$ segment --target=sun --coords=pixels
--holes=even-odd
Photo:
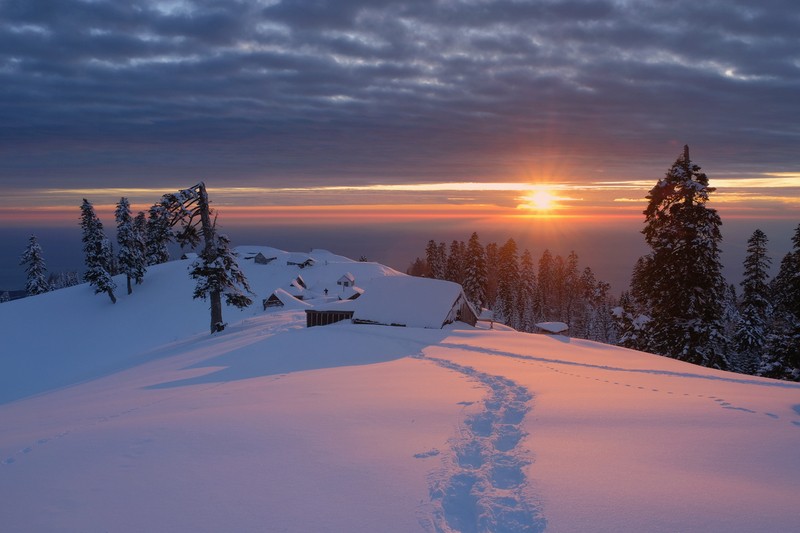
[[[557,207],[557,202],[558,198],[549,192],[541,190],[523,197],[522,199],[526,208],[542,211],[547,211],[552,210]]]

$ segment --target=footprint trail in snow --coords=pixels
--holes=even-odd
[[[483,400],[483,410],[468,417],[458,436],[451,440],[452,453],[441,471],[432,475],[430,491],[433,507],[433,527],[436,532],[481,532],[486,531],[515,533],[544,531],[547,522],[533,498],[523,470],[531,461],[526,455],[526,451],[519,445],[525,434],[521,427],[533,396],[526,388],[505,377],[492,375],[442,359],[419,356],[442,367],[461,373],[478,381],[489,390],[489,396]]]

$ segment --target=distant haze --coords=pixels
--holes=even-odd
[[[449,244],[453,239],[467,241],[472,231],[477,231],[483,245],[493,241],[501,244],[510,237],[516,239],[520,252],[528,247],[536,261],[546,248],[564,257],[573,249],[579,256],[581,269],[590,265],[598,278],[611,284],[615,295],[627,288],[632,268],[637,258],[648,251],[641,232],[642,222],[633,220],[600,223],[562,221],[557,223],[535,222],[503,227],[471,227],[467,224],[444,221],[434,224],[422,222],[352,225],[343,226],[333,223],[320,227],[277,225],[254,226],[245,224],[226,225],[221,217],[220,226],[232,239],[235,245],[267,245],[290,251],[307,251],[313,248],[323,248],[354,259],[366,256],[368,260],[380,262],[403,272],[416,257],[424,257],[425,244],[431,239]],[[24,268],[17,264],[31,233],[35,233],[40,240],[49,272],[84,269],[78,223],[72,228],[30,228],[20,227],[0,229],[0,245],[4,251],[0,259],[0,290],[24,288],[25,279]],[[723,220],[722,260],[727,281],[738,284],[741,280],[747,237],[758,227],[770,238],[769,248],[775,273],[782,257],[791,247],[790,237],[796,224],[785,220]],[[115,235],[111,221],[106,221],[106,235],[113,239]],[[180,251],[174,246],[173,257],[179,257]]]

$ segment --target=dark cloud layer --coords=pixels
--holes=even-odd
[[[0,178],[6,186],[74,182],[120,186],[155,185],[165,178],[226,178],[238,184],[282,185],[291,180],[302,183],[461,179],[506,179],[542,168],[563,168],[595,178],[620,174],[628,177],[667,166],[684,141],[697,147],[696,157],[709,172],[797,171],[800,164],[800,13],[795,0],[721,1],[457,1],[295,0],[280,2],[249,0],[104,1],[52,0],[6,0],[0,4]]]

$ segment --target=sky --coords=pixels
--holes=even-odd
[[[292,237],[317,228],[336,236],[328,248],[347,248],[358,231],[381,231],[403,239],[414,233],[420,252],[426,240],[468,239],[470,232],[517,237],[533,248],[560,247],[600,261],[610,250],[597,245],[623,235],[626,276],[640,251],[643,198],[687,145],[716,188],[711,204],[736,231],[722,231],[730,246],[739,250],[756,226],[773,226],[777,263],[800,219],[800,13],[795,0],[723,1],[383,1],[377,0],[199,1],[5,0],[0,3],[0,185],[0,238],[41,228],[74,228],[81,198],[91,199],[111,227],[110,209],[120,196],[129,197],[135,208],[146,208],[164,194],[205,181],[224,226],[257,234]],[[390,256],[388,244],[361,247],[380,260]],[[609,230],[600,238],[588,238],[600,228]],[[622,259],[605,277],[624,268]]]

